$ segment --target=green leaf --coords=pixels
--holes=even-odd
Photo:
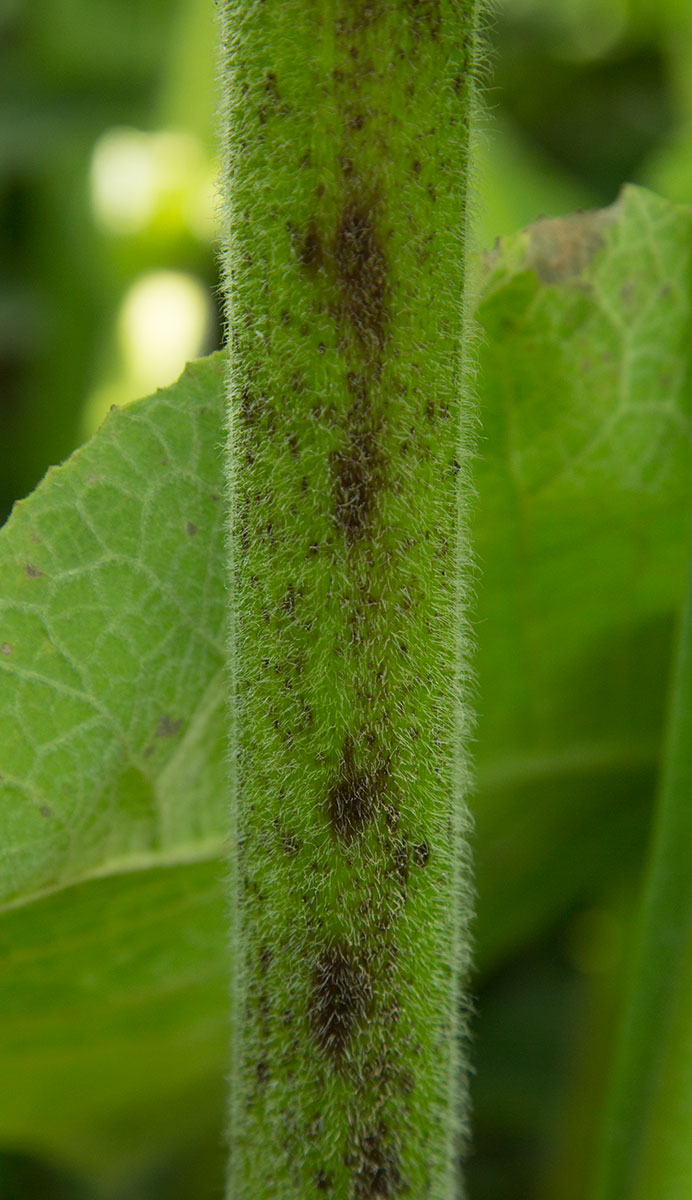
[[[692,875],[692,560],[679,642],[659,800],[624,1021],[621,1028],[596,1195],[601,1200],[641,1200],[653,1196],[665,1196],[667,1200],[682,1200],[689,1196],[692,1171]]]
[[[642,852],[659,748],[671,629],[683,593],[687,530],[692,499],[691,411],[692,407],[692,208],[674,206],[642,190],[627,186],[616,203],[606,210],[539,222],[486,256],[478,314],[482,330],[481,389],[483,434],[476,474],[479,496],[474,534],[479,565],[477,670],[480,682],[478,748],[478,944],[480,965],[490,965],[578,901],[587,902],[621,871],[636,869]]]
[[[97,436],[19,505],[0,534],[0,898],[0,989],[3,1015],[0,1049],[5,1085],[0,1091],[0,1135],[6,1143],[47,1146],[86,1165],[152,1153],[157,1138],[191,1137],[197,1118],[219,1102],[226,1053],[224,925],[221,882],[226,796],[224,780],[223,507],[221,496],[222,356],[190,367],[175,386],[109,417]],[[219,1079],[218,1096],[209,1087],[209,1076]]]
[[[147,870],[92,879],[3,914],[0,924],[0,992],[2,1009],[0,1119],[1,1145],[33,1149],[113,1184],[139,1172],[174,1143],[179,1148],[192,1144],[217,1122],[225,1100],[223,1081],[227,1057],[227,976],[222,871],[216,861],[183,866],[150,866]]]
[[[84,1169],[133,1170],[221,1114],[226,1060],[226,957],[223,889],[224,771],[222,430],[224,406],[221,356],[191,367],[176,386],[110,416],[97,436],[19,505],[0,535],[0,866],[1,1142],[50,1150]],[[630,187],[609,211],[541,223],[508,240],[486,259],[479,301],[483,435],[477,465],[478,793],[475,797],[479,894],[478,961],[487,970],[580,901],[587,902],[640,861],[657,761],[671,627],[682,598],[689,512],[692,506],[690,408],[692,212]]]
[[[36,493],[18,505],[3,532],[0,655],[3,673],[0,805],[0,901],[17,905],[40,893],[94,876],[213,857],[220,853],[224,828],[223,739],[224,717],[223,586],[219,569],[223,532],[219,448],[220,405],[207,400],[220,384],[221,356],[190,368],[175,387],[110,416],[97,437],[60,468],[51,470]]]

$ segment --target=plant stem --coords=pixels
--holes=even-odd
[[[231,643],[234,700],[232,874],[233,1045],[229,1196],[236,1200],[408,1197],[448,1200],[461,1194],[459,1151],[465,1112],[463,981],[468,967],[467,741],[467,464],[473,411],[466,382],[465,249],[468,141],[474,100],[475,0],[224,0],[222,14],[226,160],[224,178],[230,359]]]

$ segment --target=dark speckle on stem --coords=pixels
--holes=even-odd
[[[357,767],[354,756],[354,742],[350,734],[345,738],[337,773],[328,793],[328,810],[330,823],[335,836],[347,845],[366,828],[384,794],[389,774],[389,763],[380,761],[365,768]]]
[[[322,242],[315,221],[311,220],[304,234],[299,251],[301,265],[309,271],[314,271],[321,265],[323,254]]]
[[[408,8],[414,29],[419,36],[425,33],[434,41],[438,39],[442,20],[441,13],[441,0],[406,0],[406,7]]]
[[[345,943],[337,943],[323,948],[313,969],[308,1004],[308,1011],[311,1033],[321,1051],[335,1063],[339,1063],[356,1028],[367,1018],[372,999],[372,984],[368,973],[352,948]]]
[[[414,845],[411,847],[413,862],[420,867],[425,867],[429,861],[430,851],[428,843],[424,841],[418,844]]]
[[[354,1165],[354,1200],[390,1200],[404,1190],[398,1154],[396,1150],[388,1141],[385,1128],[381,1124],[378,1128],[369,1130],[361,1136]]]
[[[341,215],[335,239],[334,256],[343,318],[351,325],[361,346],[365,348],[382,348],[385,340],[387,315],[387,262],[375,222],[374,206],[358,196],[347,200]]]
[[[376,438],[372,430],[357,424],[350,432],[344,445],[332,455],[331,464],[334,481],[334,504],[336,521],[349,543],[353,543],[366,532],[373,514],[375,498],[380,486],[381,460]]]
[[[374,515],[376,498],[385,483],[384,469],[385,463],[378,444],[376,423],[369,404],[368,375],[349,371],[346,382],[353,399],[353,403],[347,414],[346,437],[341,447],[332,454],[330,462],[334,484],[334,513],[336,522],[351,545],[367,533]]]

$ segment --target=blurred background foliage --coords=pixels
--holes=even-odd
[[[0,521],[40,478],[96,428],[111,403],[124,403],[174,379],[185,361],[220,346],[223,334],[215,247],[215,81],[213,0],[0,0]],[[482,247],[538,217],[612,203],[624,181],[643,183],[675,201],[692,202],[692,7],[687,0],[498,0],[489,22],[485,108],[477,174],[477,234]],[[512,957],[495,956],[476,982],[475,1150],[470,1167],[470,1200],[577,1200],[580,1176],[576,1159],[589,1153],[590,1116],[597,1103],[632,901],[647,832],[644,804],[638,824],[626,833],[616,885],[606,860],[590,899]],[[223,1111],[219,1101],[218,1123],[182,1161],[173,1155],[118,1195],[124,1199],[209,1200],[222,1197]],[[116,1197],[93,1180],[78,1180],[60,1163],[37,1162],[27,1147],[7,1146],[0,1157],[0,1200]]]

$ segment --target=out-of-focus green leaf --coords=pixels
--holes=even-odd
[[[663,759],[661,788],[629,991],[616,1059],[611,1100],[604,1133],[603,1152],[596,1189],[597,1200],[645,1200],[656,1195],[671,1200],[688,1200],[692,1175],[692,572],[691,568],[677,655],[667,740]]]
[[[517,129],[496,114],[492,126],[479,142],[475,156],[478,193],[483,199],[477,210],[476,235],[479,245],[485,247],[493,244],[498,235],[510,233],[546,215],[554,216],[572,212],[578,208],[591,207],[597,202],[592,192],[525,141]],[[508,179],[512,179],[512,188],[505,186]]]
[[[0,1094],[0,1136],[4,1146],[38,1149],[58,1162],[65,1161],[103,1182],[135,1176],[171,1146],[183,1149],[218,1124],[224,1102],[224,1073],[227,1062],[227,1009],[228,971],[225,953],[225,916],[222,898],[223,866],[216,861],[180,866],[160,866],[93,879],[5,913],[0,917],[0,1057],[4,1082]]]
[[[478,741],[478,942],[480,963],[487,966],[578,899],[587,900],[604,880],[639,863],[658,754],[672,622],[684,589],[685,548],[692,497],[692,208],[675,206],[629,186],[610,209],[535,224],[487,255],[478,314],[484,337],[481,365],[482,439],[477,469],[478,501],[474,534],[479,564],[478,621],[479,726]]]

